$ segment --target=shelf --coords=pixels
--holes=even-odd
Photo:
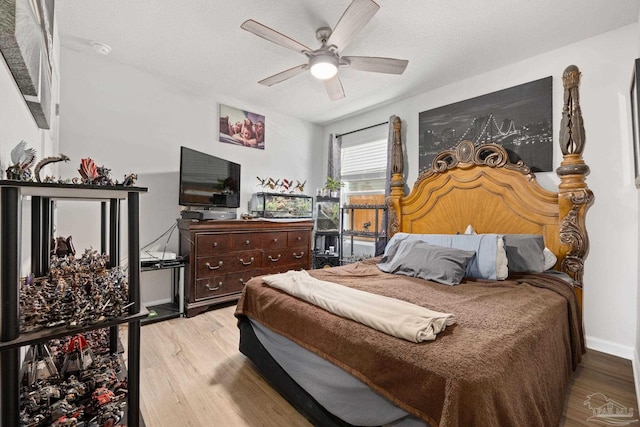
[[[358,204],[352,204],[350,205],[345,205],[344,204],[343,209],[347,210],[350,209],[385,209],[388,207],[385,205],[378,205]]]
[[[109,327],[138,320],[142,320],[148,316],[149,311],[143,308],[139,313],[123,317],[109,319],[104,321],[77,327],[62,326],[51,328],[46,328],[33,332],[23,333],[15,340],[4,342],[0,342],[0,351],[6,350],[36,343],[50,339],[58,338],[70,335],[73,335],[87,331]]]
[[[314,232],[316,236],[337,236],[340,234],[339,230],[318,230]]]
[[[13,187],[20,188],[21,195],[41,196],[54,199],[56,198],[77,199],[97,199],[126,198],[129,192],[143,193],[148,191],[146,187],[124,186],[120,185],[108,186],[77,184],[65,184],[26,182],[7,180],[0,180],[0,187]]]
[[[316,196],[316,202],[333,202],[340,203],[340,197],[320,196]]]
[[[181,317],[182,314],[179,307],[178,303],[165,303],[147,307],[150,314],[155,311],[157,314],[155,317],[150,315],[141,321],[141,325],[145,325],[157,322],[171,319]]]
[[[362,231],[344,230],[342,234],[344,236],[365,237],[380,239],[382,238],[386,238],[386,235],[384,235],[378,232]]]

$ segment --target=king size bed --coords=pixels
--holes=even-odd
[[[391,426],[554,426],[560,422],[568,380],[584,352],[581,311],[583,263],[589,249],[584,217],[594,198],[584,180],[590,169],[583,163],[584,133],[578,95],[580,71],[572,65],[563,73],[564,99],[560,136],[563,161],[557,171],[560,181],[557,193],[543,189],[525,164],[509,162],[507,153],[501,146],[463,141],[454,149],[439,153],[428,170],[420,175],[409,195],[404,194],[401,121],[394,120],[391,192],[387,200],[390,238],[383,256],[344,266],[254,278],[247,283],[236,310],[240,332],[240,351],[248,357],[266,380],[316,426],[380,425]],[[397,304],[399,312],[386,311]]]

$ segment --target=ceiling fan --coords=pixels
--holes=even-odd
[[[326,26],[316,29],[316,38],[322,44],[319,48],[314,50],[275,30],[251,19],[244,22],[241,28],[267,40],[305,55],[308,59],[307,63],[299,65],[266,78],[257,82],[270,87],[309,70],[313,76],[324,81],[325,88],[332,101],[344,98],[344,91],[337,72],[339,67],[347,67],[357,70],[393,74],[402,74],[408,65],[408,61],[390,58],[361,56],[341,56],[340,53],[373,17],[380,7],[377,3],[371,0],[353,0],[332,30]]]

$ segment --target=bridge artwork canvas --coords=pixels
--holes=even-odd
[[[514,163],[521,160],[535,172],[546,172],[552,170],[553,153],[552,120],[552,76],[509,88],[419,113],[419,170],[423,171],[430,167],[434,156],[441,151],[455,148],[461,140],[471,140],[476,145],[487,143],[495,143],[501,145],[509,154],[510,161]]]

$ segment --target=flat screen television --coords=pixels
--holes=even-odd
[[[240,182],[241,168],[239,164],[182,146],[180,158],[179,206],[191,206],[203,208],[238,208],[240,204]]]

